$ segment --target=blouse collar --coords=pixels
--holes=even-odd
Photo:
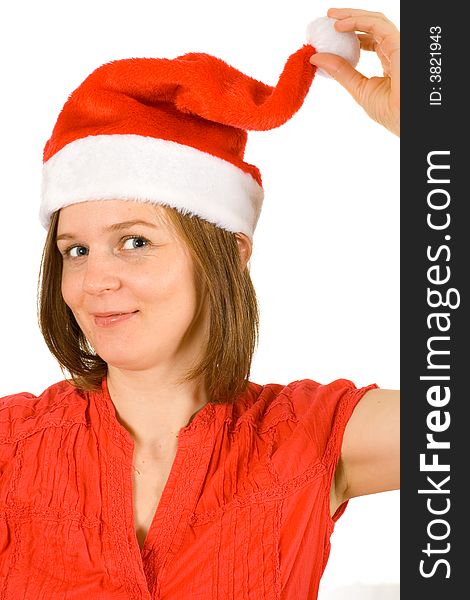
[[[220,422],[230,417],[231,413],[231,404],[225,403],[217,403],[209,402],[198,411],[190,423],[179,430],[178,438],[185,445],[197,442],[201,435],[208,430],[214,421]],[[116,415],[116,409],[110,395],[107,383],[107,375],[102,378],[101,385],[101,389],[92,392],[96,402],[100,408],[100,413],[110,429],[113,437],[119,446],[132,453],[134,446],[134,441],[130,433],[119,421]]]

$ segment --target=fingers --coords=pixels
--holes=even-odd
[[[329,9],[327,13],[329,17],[336,19],[335,30],[343,32],[350,32],[359,31],[372,36],[377,43],[386,43],[382,49],[386,54],[392,52],[395,46],[399,45],[399,31],[395,25],[381,13],[374,12],[355,9]],[[387,42],[384,41],[387,37]]]
[[[364,32],[357,35],[360,42],[361,49],[376,52],[382,64],[384,74],[396,78],[399,74],[399,65],[400,33],[396,26],[386,17],[382,13],[350,8],[330,8],[327,13],[329,17],[336,19],[335,30],[343,32],[353,32],[357,31]]]
[[[327,15],[333,18],[341,18],[353,16],[358,15],[384,16],[382,13],[378,12],[368,11],[363,9],[343,8],[331,8],[327,10]]]
[[[371,33],[379,37],[384,37],[389,34],[398,32],[396,26],[386,17],[381,13],[368,11],[357,9],[335,9],[333,8],[328,10],[327,15],[332,18],[337,19],[335,27],[338,31],[361,31],[367,33]]]

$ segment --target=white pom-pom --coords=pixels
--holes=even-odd
[[[339,55],[347,61],[354,67],[358,64],[360,53],[360,44],[355,32],[339,32],[335,30],[334,24],[337,20],[329,17],[320,17],[309,24],[307,28],[307,42],[313,46],[318,53],[324,52]],[[326,72],[319,68],[318,73],[327,77],[331,77]]]

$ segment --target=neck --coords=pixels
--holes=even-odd
[[[176,377],[170,378],[161,372],[149,371],[127,371],[110,366],[108,369],[107,382],[109,393],[116,410],[116,417],[129,432],[134,439],[136,449],[153,453],[169,451],[176,447],[178,431],[190,423],[194,415],[208,403],[208,393],[199,381],[176,383]]]

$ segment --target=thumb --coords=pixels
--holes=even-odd
[[[315,53],[310,59],[310,63],[321,69],[341,84],[353,97],[356,101],[360,103],[360,91],[363,83],[368,79],[352,67],[348,62],[338,55],[327,53]]]

